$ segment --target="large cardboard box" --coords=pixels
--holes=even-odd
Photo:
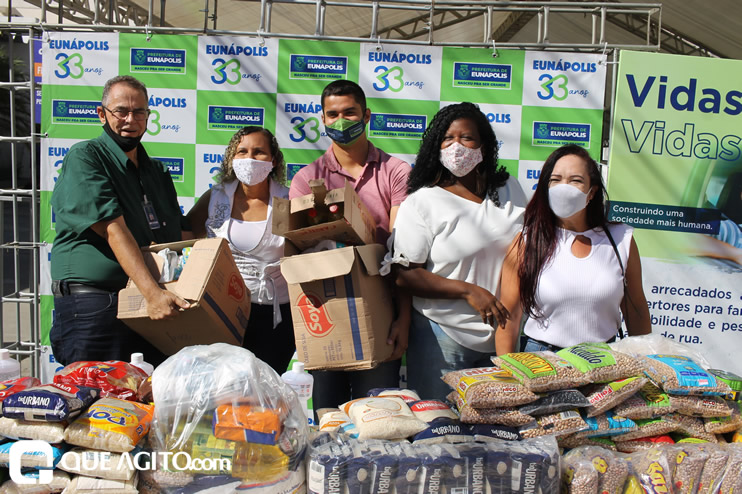
[[[170,355],[187,346],[223,342],[241,346],[249,316],[251,305],[250,294],[238,270],[226,240],[217,238],[152,245],[142,249],[145,261],[153,276],[158,279],[164,260],[155,253],[167,247],[178,252],[184,247],[192,246],[191,252],[178,280],[160,285],[187,300],[192,306],[171,319],[153,321],[147,315],[145,298],[130,279],[126,287],[119,292],[118,318],[164,353]]]
[[[380,263],[385,253],[384,246],[373,244],[291,256],[281,259],[281,272],[288,283],[298,359],[305,363],[307,369],[359,370],[372,368],[392,355],[393,346],[386,343],[393,317],[393,306],[387,282],[379,275]]]
[[[327,191],[323,178],[309,181],[312,193],[289,200],[277,197],[273,197],[273,211],[272,230],[275,235],[283,236],[301,251],[314,246],[322,240],[333,240],[350,245],[371,244],[375,242],[376,232],[376,223],[351,184],[347,182],[344,187]],[[313,208],[321,211],[331,204],[338,204],[343,218],[314,225],[308,223],[307,211]]]

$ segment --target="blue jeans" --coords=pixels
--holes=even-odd
[[[446,373],[460,369],[493,366],[490,357],[495,355],[494,347],[492,353],[484,353],[472,350],[457,343],[446,334],[438,324],[428,319],[417,311],[413,310],[409,341],[407,352],[407,365],[408,387],[416,391],[422,399],[443,399],[453,390],[440,379]]]
[[[368,390],[375,388],[399,388],[400,377],[399,372],[401,360],[397,360],[384,362],[372,369],[359,371],[309,371],[314,378],[313,395],[312,399],[314,411],[323,408],[336,408],[347,401],[368,396]]]
[[[118,292],[94,293],[72,294],[55,298],[54,318],[50,333],[52,349],[56,361],[64,365],[79,361],[96,361],[117,360],[129,362],[131,353],[142,352],[146,361],[156,366],[167,357],[117,318],[118,300]]]
[[[524,340],[521,341],[521,345],[523,348],[520,352],[532,352],[547,351],[551,351],[556,352],[562,349],[551,345],[545,344],[541,342],[527,336],[523,335]]]

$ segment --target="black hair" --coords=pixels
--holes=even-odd
[[[477,127],[481,139],[482,162],[475,167],[478,176],[476,193],[487,197],[496,202],[498,201],[497,189],[503,186],[507,181],[509,174],[504,167],[498,165],[498,146],[495,134],[486,115],[476,105],[466,102],[447,106],[438,111],[424,133],[414,166],[408,178],[408,195],[421,188],[454,183],[457,178],[441,164],[439,159],[442,141],[452,122],[461,119],[471,120]]]
[[[362,112],[365,113],[367,107],[365,94],[362,88],[356,83],[349,80],[339,79],[328,84],[323,90],[321,97],[321,104],[324,112],[324,103],[327,96],[335,96],[352,95],[354,99],[361,107]]]

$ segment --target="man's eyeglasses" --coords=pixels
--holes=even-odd
[[[134,120],[141,121],[146,120],[150,114],[150,109],[138,109],[134,110],[118,109],[112,110],[104,106],[102,107],[108,111],[118,119],[123,120],[127,118],[130,113],[133,115]]]

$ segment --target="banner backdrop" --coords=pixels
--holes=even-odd
[[[150,155],[168,164],[184,213],[213,183],[231,134],[246,125],[260,125],[275,133],[288,164],[290,179],[301,167],[315,160],[331,145],[321,123],[320,93],[327,83],[340,78],[358,82],[365,91],[372,116],[366,132],[375,145],[413,165],[422,134],[437,111],[450,103],[466,101],[477,103],[491,122],[500,144],[500,162],[517,178],[527,192],[534,188],[542,162],[556,147],[573,142],[587,148],[594,157],[600,158],[605,78],[605,56],[593,54],[502,51],[495,58],[489,49],[417,46],[404,46],[299,40],[155,35],[149,41],[141,34],[50,33],[50,42],[43,47],[42,131],[49,136],[42,140],[41,240],[52,243],[56,232],[49,198],[65,154],[73,143],[98,136],[102,131],[96,112],[105,81],[121,73],[136,76],[149,87],[151,116],[143,143]],[[41,309],[42,342],[47,345],[53,305],[50,289],[48,255],[44,258]]]
[[[737,353],[742,336],[742,151],[742,92],[738,83],[742,78],[742,61],[632,52],[621,52],[608,181],[612,219],[634,225],[636,242],[641,252],[645,291],[652,319],[653,331],[696,347],[715,365],[742,375],[742,361]]]

